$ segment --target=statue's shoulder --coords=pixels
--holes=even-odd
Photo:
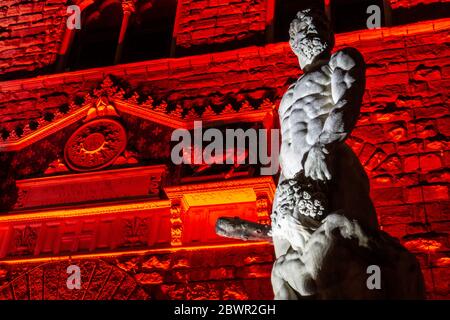
[[[295,88],[296,82],[294,82],[294,83],[290,85],[286,92],[284,93],[280,102],[278,112],[281,117],[289,108],[292,105],[293,101]]]
[[[296,80],[296,81],[289,85],[288,89],[287,89],[286,93],[289,93],[287,92],[291,93],[295,90],[295,86],[297,85],[298,80]]]
[[[288,99],[292,98],[293,95],[295,91],[295,86],[296,88],[297,81],[293,83],[288,87],[288,88],[284,94],[283,97],[283,99]]]
[[[365,70],[365,64],[363,56],[357,49],[350,47],[346,47],[337,51],[332,55],[329,63],[331,70],[340,69],[347,70],[355,70],[355,69],[363,71]]]

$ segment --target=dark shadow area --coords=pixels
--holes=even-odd
[[[116,1],[107,1],[105,2],[98,2],[87,8],[82,17],[82,29],[76,32],[74,40],[72,44],[67,66],[67,70],[76,70],[111,65],[113,64],[122,20],[122,8],[120,2]]]
[[[142,1],[137,3],[137,12],[131,16],[130,22],[125,39],[123,55],[120,62],[123,63],[140,61],[165,57],[170,56],[170,50],[177,5],[177,0],[165,0],[161,1]]]
[[[425,20],[429,20],[445,18],[450,16],[450,2],[445,3],[441,2],[442,3],[428,4],[430,5],[420,4],[419,3],[416,7],[400,9],[393,11],[392,24],[395,25],[400,25],[412,23],[421,21]]]
[[[367,13],[367,8],[372,5],[377,5],[381,10],[381,26],[385,25],[383,0],[336,0],[331,2],[331,11],[332,23],[334,31],[338,33],[367,29],[367,20],[373,13]]]

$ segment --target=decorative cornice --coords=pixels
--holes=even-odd
[[[139,167],[112,169],[106,171],[96,172],[88,172],[80,174],[74,175],[60,175],[56,176],[40,177],[28,179],[16,180],[18,184],[25,187],[37,184],[41,186],[53,186],[55,182],[67,179],[66,183],[68,184],[72,181],[81,181],[85,180],[90,181],[97,178],[98,180],[103,175],[110,175],[119,178],[128,177],[130,178],[136,175],[135,171],[138,170],[142,173],[143,172],[151,174],[156,174],[163,175],[167,170],[167,166],[163,165],[153,165],[151,166]]]
[[[267,115],[275,109],[275,103],[267,98],[257,105],[251,105],[249,101],[244,101],[237,106],[227,105],[220,113],[216,113],[209,104],[202,112],[197,112],[193,109],[184,109],[179,105],[171,106],[164,101],[156,103],[151,96],[141,97],[137,91],[125,92],[124,88],[114,83],[113,79],[108,75],[99,86],[86,95],[80,105],[75,104],[75,99],[69,104],[67,113],[55,112],[50,119],[41,118],[35,122],[34,129],[28,123],[18,130],[14,128],[2,128],[0,139],[0,152],[20,150],[80,120],[87,121],[97,117],[106,116],[120,117],[116,111],[128,114],[166,126],[175,129],[179,128],[192,129],[194,120],[202,120],[205,127],[214,125],[235,122],[238,116],[238,121],[249,122],[263,121]]]
[[[152,200],[148,201],[139,201],[124,203],[119,203],[113,204],[109,203],[105,205],[79,207],[73,207],[53,209],[45,209],[39,210],[35,209],[31,210],[16,211],[11,215],[0,216],[0,223],[7,222],[14,222],[25,221],[30,222],[39,220],[54,219],[64,219],[70,217],[74,217],[91,216],[113,214],[122,214],[128,212],[134,212],[161,209],[169,209],[171,205],[170,200]]]
[[[90,105],[86,105],[76,110],[73,106],[71,108],[74,112],[64,115],[59,112],[54,113],[53,120],[49,121],[42,118],[36,121],[37,128],[33,131],[30,127],[30,124],[24,126],[20,135],[13,129],[7,130],[6,128],[2,128],[2,134],[7,133],[8,135],[6,138],[0,137],[0,152],[9,151],[17,151],[42,139],[58,131],[67,126],[85,118],[90,107]]]
[[[0,265],[9,265],[41,263],[46,263],[58,261],[63,261],[67,260],[71,261],[81,259],[99,259],[116,258],[132,256],[132,257],[139,256],[143,256],[151,254],[164,254],[178,252],[182,251],[187,252],[209,250],[228,249],[244,247],[247,249],[258,247],[271,247],[272,243],[264,241],[260,241],[256,242],[234,243],[214,243],[206,245],[194,245],[180,246],[167,248],[145,249],[114,251],[102,253],[76,254],[56,256],[46,257],[18,258],[0,259]]]
[[[265,177],[250,178],[233,180],[229,180],[217,182],[193,184],[178,186],[165,187],[164,190],[169,199],[174,200],[182,197],[184,194],[222,190],[231,190],[241,188],[252,188],[256,194],[263,192],[263,193],[267,194],[269,201],[272,202],[276,187],[273,180],[272,176],[263,176]]]

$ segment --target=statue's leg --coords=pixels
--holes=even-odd
[[[277,300],[292,300],[292,299],[296,300],[297,296],[294,291],[285,280],[280,277],[276,275],[275,267],[272,270],[271,278],[272,286],[274,293],[274,299]],[[273,241],[275,252],[276,259],[285,255],[288,251],[291,246],[289,242],[286,240],[276,236],[274,236]]]
[[[277,300],[298,300],[298,296],[296,293],[285,280],[279,277],[277,277],[272,271],[271,283],[272,281],[272,286],[274,293],[274,299]]]
[[[288,252],[291,247],[291,246],[290,242],[284,239],[277,236],[273,236],[273,243],[275,251],[275,254],[276,258],[280,258],[279,257],[284,255]]]

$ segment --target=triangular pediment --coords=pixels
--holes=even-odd
[[[177,104],[170,105],[163,100],[156,102],[155,97],[142,95],[136,90],[123,87],[109,75],[99,85],[84,97],[75,97],[64,112],[60,110],[37,120],[32,124],[25,124],[21,127],[4,129],[2,133],[3,139],[0,143],[0,152],[18,151],[61,130],[78,122],[82,124],[96,119],[109,118],[120,118],[124,115],[128,115],[173,129],[183,128],[188,130],[192,129],[196,120],[201,120],[204,127],[239,122],[262,122],[275,110],[275,103],[267,98],[252,104],[246,100],[235,105],[228,104],[219,110],[209,105],[203,108],[196,108],[186,109]]]

